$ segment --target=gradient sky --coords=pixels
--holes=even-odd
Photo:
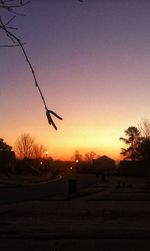
[[[149,118],[150,108],[150,1],[144,0],[135,1],[121,0],[85,0],[83,4],[75,0],[32,0],[30,4],[24,8],[25,17],[17,17],[13,24],[20,29],[15,33],[26,43],[25,48],[32,63],[40,86],[42,90],[49,108],[57,112],[65,120],[56,122],[59,131],[56,131],[48,125],[42,101],[34,84],[33,78],[20,48],[0,48],[0,125],[1,136],[9,145],[14,145],[18,137],[24,133],[29,133],[40,143],[46,146],[50,155],[56,158],[71,158],[77,148],[82,153],[89,151],[95,151],[98,155],[106,154],[112,157],[119,158],[120,149],[123,145],[119,140],[119,136],[124,136],[124,130],[131,126],[137,126],[140,120],[144,118]],[[1,32],[0,44],[4,44],[5,38]]]

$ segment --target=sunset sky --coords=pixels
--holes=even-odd
[[[25,43],[25,48],[34,68],[39,83],[49,108],[63,117],[63,121],[55,120],[58,131],[49,126],[41,99],[35,86],[33,78],[20,48],[0,48],[0,127],[1,137],[9,144],[13,146],[20,135],[24,133],[30,133],[37,142],[43,144],[47,149],[51,157],[62,159],[70,159],[77,149],[82,153],[89,151],[93,151],[100,155],[105,154],[116,159],[120,157],[120,148],[124,146],[119,140],[119,136],[124,136],[124,130],[131,126],[137,126],[141,119],[150,117],[150,1],[142,0],[85,0],[83,4],[76,0],[33,0],[21,11],[26,16],[18,16],[12,24],[20,29],[14,33]],[[1,31],[0,44],[10,43]]]

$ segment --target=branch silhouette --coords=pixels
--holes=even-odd
[[[0,29],[4,31],[5,32],[7,37],[11,40],[13,44],[9,45],[1,45],[0,47],[14,47],[19,46],[21,49],[23,53],[27,63],[30,69],[34,80],[35,86],[38,90],[44,105],[46,111],[46,115],[48,120],[48,123],[53,126],[54,129],[57,130],[57,128],[51,116],[51,114],[55,116],[57,118],[61,120],[63,119],[59,116],[53,111],[48,109],[46,102],[42,93],[41,89],[39,85],[36,77],[35,72],[31,63],[24,47],[24,43],[21,42],[21,41],[15,34],[8,30],[8,29],[12,28],[7,26],[15,17],[14,15],[6,24],[2,21],[2,19],[0,16]],[[1,9],[1,4],[0,7]],[[14,6],[17,7],[19,6]]]
[[[22,16],[23,14],[18,13],[13,9],[18,9],[30,3],[30,0],[22,1],[24,0],[18,0],[18,2],[14,0],[0,0],[0,9],[3,9],[12,14],[14,15],[5,23],[3,21],[1,15],[0,18],[0,29],[5,32],[6,36],[11,40],[12,44],[8,45],[0,45],[0,47],[14,47],[19,46],[21,49],[23,53],[29,67],[34,80],[35,86],[38,90],[42,100],[45,108],[46,114],[48,121],[49,124],[52,125],[55,130],[57,130],[57,128],[53,120],[51,115],[52,115],[58,119],[61,120],[63,119],[53,111],[48,109],[47,106],[47,105],[40,87],[37,80],[34,69],[24,47],[25,43],[22,43],[20,39],[12,32],[9,30],[17,30],[17,28],[9,26],[8,26],[16,17],[16,15],[20,15]],[[83,2],[83,0],[79,0],[79,2]]]

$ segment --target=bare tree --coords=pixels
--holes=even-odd
[[[140,122],[139,127],[139,128],[141,136],[142,137],[145,139],[149,139],[150,141],[150,123],[149,119],[144,119]]]
[[[98,155],[94,152],[90,151],[92,152],[89,152],[85,153],[85,159],[89,162],[91,163],[94,158],[98,157]]]
[[[33,147],[33,158],[35,159],[39,159],[43,158],[45,153],[46,149],[43,145],[39,144],[34,144]]]
[[[75,162],[78,162],[82,160],[82,154],[80,154],[79,150],[76,150],[74,156]]]
[[[17,155],[20,159],[29,158],[31,158],[33,155],[33,147],[35,143],[34,138],[28,134],[26,133],[25,133],[21,135],[17,141],[15,147],[15,151]]]

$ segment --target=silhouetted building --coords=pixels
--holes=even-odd
[[[96,159],[93,159],[93,168],[94,168],[101,171],[114,171],[116,169],[116,165],[114,160],[104,155],[105,156],[100,157]]]
[[[4,150],[0,150],[0,172],[13,172],[15,167],[15,162],[16,158],[15,157],[15,153],[12,151]]]

